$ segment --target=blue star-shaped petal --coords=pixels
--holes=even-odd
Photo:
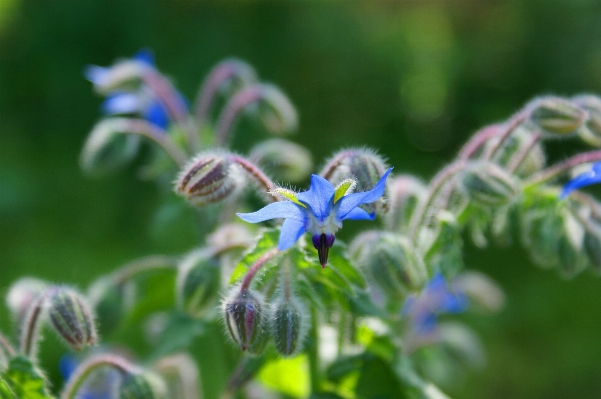
[[[324,268],[327,261],[329,249],[333,245],[336,231],[341,228],[343,220],[371,220],[375,219],[375,213],[368,213],[358,206],[376,202],[384,193],[387,178],[393,168],[389,168],[372,189],[368,191],[346,195],[352,186],[349,181],[345,181],[335,188],[324,178],[315,174],[311,176],[311,184],[309,190],[297,194],[287,190],[273,190],[288,200],[271,204],[254,213],[236,214],[242,219],[251,223],[256,223],[271,219],[280,218],[285,219],[281,229],[278,248],[284,250],[290,247],[307,231],[311,233],[313,244],[318,251],[320,263]]]
[[[563,187],[563,189],[560,195],[560,199],[563,199],[569,195],[573,191],[580,188],[594,184],[601,183],[601,162],[596,162],[598,163],[593,164],[590,171],[585,172],[577,176],[566,183]]]

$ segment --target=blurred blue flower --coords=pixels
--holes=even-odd
[[[568,196],[571,192],[580,188],[594,184],[601,183],[601,162],[596,162],[598,163],[593,164],[590,170],[579,175],[567,182],[563,187],[563,189],[560,195],[560,199],[563,199]]]
[[[438,315],[446,313],[455,314],[464,312],[468,306],[468,300],[466,295],[453,286],[453,284],[446,281],[442,273],[437,273],[423,289],[419,295],[412,295],[407,298],[401,313],[409,317],[414,332],[418,334],[428,334],[435,331],[437,323]]]
[[[389,168],[371,190],[359,193],[347,194],[353,186],[349,181],[344,182],[336,188],[323,177],[313,174],[309,190],[299,193],[283,189],[277,189],[273,192],[283,196],[288,200],[271,204],[254,213],[236,214],[242,219],[251,223],[256,223],[271,219],[280,218],[285,219],[281,229],[278,246],[280,250],[288,249],[307,231],[311,233],[313,245],[318,251],[320,263],[324,268],[327,261],[328,253],[334,242],[337,230],[341,228],[343,220],[371,220],[375,219],[375,212],[369,213],[358,206],[376,202],[384,193],[387,178],[393,168]]]
[[[145,85],[143,85],[136,90],[117,90],[108,95],[106,99],[101,106],[102,112],[106,115],[115,115],[132,114],[141,116],[142,118],[164,130],[169,127],[170,120],[167,106],[163,103],[151,89]],[[110,86],[109,82],[113,71],[121,64],[117,63],[116,65],[111,67],[89,66],[84,72],[86,78],[92,82],[97,90],[102,91],[100,88]],[[154,56],[150,50],[146,49],[142,49],[129,60],[140,63],[146,67],[155,68]],[[187,106],[188,103],[181,93],[178,94]]]

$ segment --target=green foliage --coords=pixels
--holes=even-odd
[[[50,395],[47,386],[47,382],[40,370],[38,370],[31,360],[21,356],[16,356],[10,360],[7,370],[0,375],[0,392],[3,396],[2,399],[16,398],[23,399],[54,399]]]

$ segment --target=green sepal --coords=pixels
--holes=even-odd
[[[16,356],[9,361],[8,368],[4,373],[0,374],[0,398],[5,399],[5,398],[34,399],[54,399],[49,393],[47,387],[47,382],[43,375],[28,358],[21,356]]]

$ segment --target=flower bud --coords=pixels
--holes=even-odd
[[[224,321],[227,329],[234,341],[240,346],[243,351],[247,350],[251,353],[260,353],[263,349],[266,343],[266,334],[263,327],[264,322],[263,317],[264,302],[262,296],[257,292],[249,290],[244,290],[240,292],[238,287],[234,287],[233,293],[224,301],[223,306]]]
[[[81,295],[69,288],[63,287],[56,287],[49,292],[47,300],[49,317],[52,325],[56,331],[66,342],[73,350],[80,350],[87,345],[94,345],[96,342],[96,330],[93,317],[89,307]]]
[[[597,147],[601,147],[601,98],[593,95],[583,95],[572,98],[573,102],[587,111],[588,115],[583,128],[578,131],[579,136],[589,145]]]
[[[259,84],[248,87],[249,91],[258,90],[258,95],[262,101],[250,103],[246,110],[257,113],[264,127],[272,133],[277,134],[282,134],[294,132],[298,126],[298,116],[295,108],[288,98],[277,86],[270,84]],[[239,93],[244,92],[243,88]]]
[[[366,270],[374,281],[389,297],[398,299],[403,298],[410,292],[418,288],[424,284],[427,278],[427,274],[425,266],[422,259],[408,240],[398,235],[391,233],[382,233],[379,239],[367,252],[364,257],[364,265]]]
[[[406,231],[409,227],[411,216],[422,196],[426,195],[426,187],[420,180],[408,175],[403,175],[388,180],[388,190],[389,194],[388,207],[389,210],[385,217],[385,222],[388,228],[395,231]]]
[[[166,398],[166,388],[164,383],[161,378],[154,374],[147,371],[139,373],[131,373],[125,376],[119,387],[119,399],[153,399]]]
[[[271,316],[271,327],[275,342],[276,347],[280,354],[285,357],[292,356],[302,349],[305,337],[308,330],[308,316],[305,308],[295,299],[285,300],[283,298],[274,304]]]
[[[272,139],[263,142],[253,148],[250,154],[249,158],[264,166],[265,170],[276,178],[280,180],[295,182],[303,180],[311,173],[313,166],[310,152],[305,148],[299,145],[289,141],[281,139]]]
[[[351,178],[356,181],[355,192],[361,192],[371,190],[387,170],[384,160],[373,150],[361,148],[362,149],[350,149],[341,151],[333,156],[328,162],[320,174],[335,186],[345,180]],[[377,210],[382,211],[387,210],[384,208],[385,202],[382,198],[374,203],[360,206],[370,214]]]
[[[219,266],[218,261],[204,250],[200,250],[191,253],[183,260],[179,266],[177,281],[177,301],[179,308],[191,316],[198,318],[202,317],[213,305],[219,294],[221,278],[221,270]]]
[[[135,157],[140,146],[140,136],[131,134],[123,134],[125,127],[120,119],[107,119],[97,123],[89,135],[80,156],[80,166],[86,172],[93,174],[100,174],[116,170],[124,166]]]
[[[507,171],[495,164],[487,162],[474,162],[469,164],[460,176],[460,184],[470,198],[484,205],[502,205],[507,204],[513,200],[517,194],[518,188],[516,183],[513,178]]]
[[[221,201],[226,198],[235,191],[239,184],[227,155],[218,153],[211,152],[200,154],[187,164],[182,170],[177,179],[175,188],[177,193],[196,205],[201,206]]]
[[[12,284],[9,289],[6,298],[6,303],[14,318],[17,325],[21,325],[22,322],[30,306],[35,299],[47,289],[47,283],[39,279],[26,277],[19,280]]]
[[[587,112],[572,102],[558,97],[546,97],[544,98],[535,100],[531,105],[531,111],[530,118],[532,122],[546,132],[554,136],[564,136],[576,132],[583,124],[587,118]]]

